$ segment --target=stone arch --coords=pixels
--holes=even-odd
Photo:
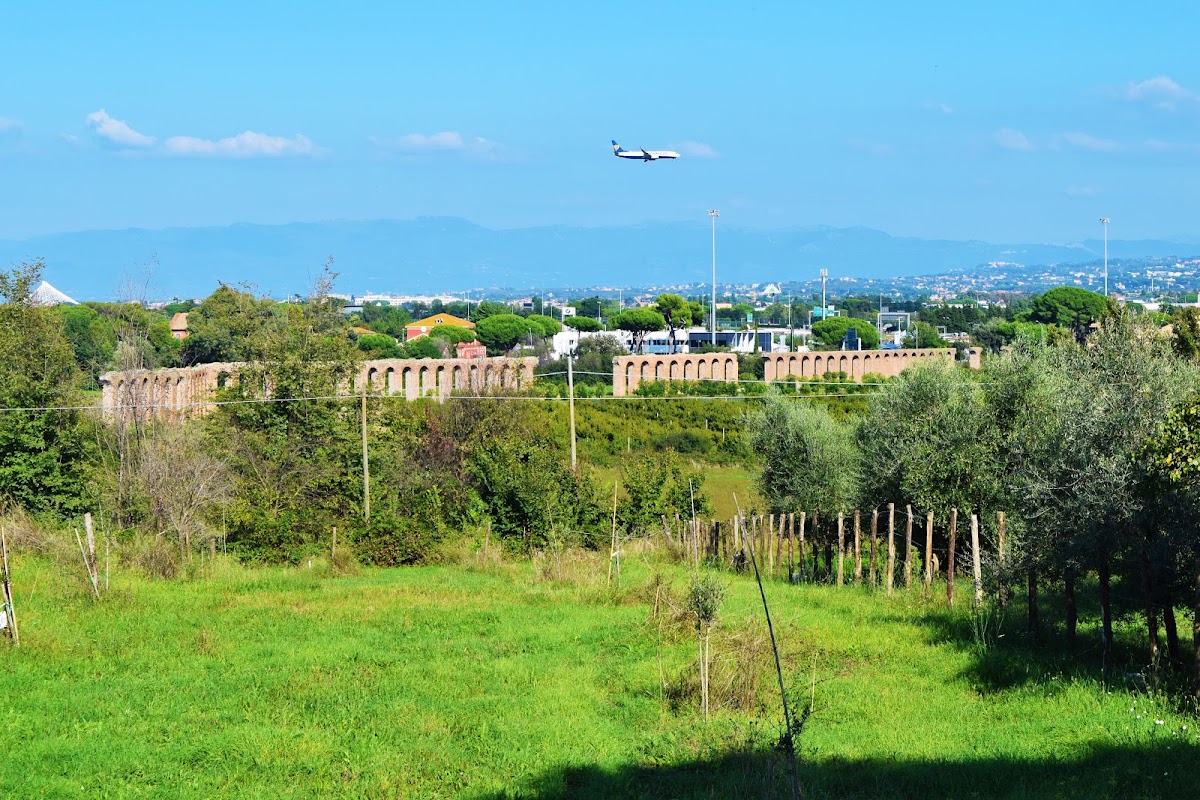
[[[695,373],[696,368],[691,360],[686,360],[683,365],[683,380],[688,381],[694,380],[696,377]]]
[[[677,360],[672,359],[667,364],[667,374],[668,380],[677,380],[681,377],[679,368],[681,367]]]

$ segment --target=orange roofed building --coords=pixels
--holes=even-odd
[[[410,341],[422,335],[426,335],[435,327],[439,325],[452,325],[474,330],[476,326],[473,322],[459,318],[450,314],[443,313],[434,315],[414,322],[406,326],[406,341]]]

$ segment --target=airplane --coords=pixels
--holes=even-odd
[[[641,160],[646,162],[663,159],[675,159],[680,157],[678,152],[666,150],[657,150],[653,151],[643,150],[630,151],[622,149],[620,145],[613,139],[612,144],[614,156],[621,158]]]

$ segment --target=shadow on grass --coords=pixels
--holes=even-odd
[[[801,766],[801,780],[806,800],[829,798],[912,798],[916,800],[959,800],[963,798],[1044,798],[1051,800],[1091,800],[1095,798],[1200,798],[1200,747],[1164,735],[1161,745],[1135,748],[1096,747],[1085,758],[1034,760],[988,758],[966,761],[930,761],[830,760]],[[591,766],[553,768],[518,789],[474,795],[475,800],[513,800],[530,797],[545,800],[596,800],[616,798],[672,798],[677,800],[720,798],[791,798],[786,764],[776,752],[733,753],[714,760],[688,762],[670,766],[628,765],[611,771]]]
[[[934,605],[917,617],[897,615],[896,619],[927,629],[931,644],[948,644],[973,655],[972,665],[964,675],[980,693],[1000,692],[1053,678],[1075,678],[1105,681],[1115,688],[1144,689],[1145,678],[1126,679],[1126,674],[1150,674],[1145,636],[1136,618],[1120,619],[1114,631],[1113,668],[1107,677],[1103,674],[1099,614],[1087,613],[1098,607],[1094,585],[1083,584],[1079,591],[1080,610],[1075,647],[1070,650],[1067,645],[1061,596],[1053,589],[1042,589],[1041,624],[1036,638],[1027,628],[1027,609],[1023,598],[1018,597],[1003,611],[990,601],[976,611],[969,595],[960,593],[955,609]],[[1195,708],[1186,699],[1192,666],[1188,658],[1173,664],[1164,657],[1159,665],[1160,688],[1166,696],[1180,700],[1182,708]]]

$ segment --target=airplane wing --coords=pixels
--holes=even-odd
[[[655,160],[656,157],[649,151],[642,147],[643,160],[648,161]]]

